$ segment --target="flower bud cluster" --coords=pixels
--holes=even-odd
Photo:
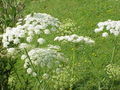
[[[109,76],[109,78],[112,78],[110,79],[114,78],[116,80],[120,80],[120,66],[113,64],[109,64],[108,66],[107,64],[105,71],[106,69],[106,71]]]

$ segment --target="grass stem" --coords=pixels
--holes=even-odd
[[[30,61],[31,65],[36,73],[36,70],[30,58],[26,49],[25,48],[25,52],[27,56]],[[36,75],[36,78],[38,81],[41,86],[41,83],[38,77]]]

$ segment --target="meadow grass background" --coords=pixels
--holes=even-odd
[[[46,13],[51,15],[57,18],[61,21],[67,18],[69,18],[73,20],[80,28],[77,31],[73,32],[79,35],[88,36],[95,40],[96,42],[94,46],[90,47],[86,47],[82,48],[81,46],[81,52],[77,52],[78,55],[81,55],[81,58],[78,58],[82,61],[89,60],[90,58],[95,66],[96,67],[92,67],[91,72],[94,72],[95,77],[97,77],[102,76],[104,69],[110,62],[114,45],[114,36],[111,35],[110,37],[106,38],[106,39],[101,37],[100,34],[96,34],[95,35],[94,30],[97,26],[96,26],[98,22],[105,21],[109,19],[114,20],[120,20],[120,0],[26,0],[26,7],[23,13],[24,16],[31,13],[35,12]],[[116,43],[117,41],[117,45],[115,53],[114,63],[118,64],[119,66],[120,62],[120,37],[118,37]],[[63,47],[64,50],[62,51],[67,54],[69,57],[71,54],[72,53],[68,51],[70,50],[69,44]],[[21,62],[20,61],[17,66],[17,67],[21,67],[19,68],[18,68],[21,75],[24,74],[20,71],[22,70],[23,64],[19,64],[19,63],[23,63]],[[87,89],[82,89],[85,90]],[[95,81],[94,83],[96,83]]]
[[[89,54],[95,64],[99,67],[99,64],[101,69],[101,65],[110,61],[112,53],[112,50],[114,46],[114,36],[111,36],[106,39],[102,38],[101,38],[100,34],[96,34],[95,35],[94,30],[96,27],[98,22],[105,21],[109,19],[114,20],[120,20],[120,0],[32,0],[30,1],[28,0],[26,7],[24,11],[24,15],[26,15],[33,12],[37,12],[46,13],[51,15],[59,19],[59,20],[63,20],[67,18],[69,18],[73,20],[80,28],[77,31],[73,32],[79,35],[88,36],[89,36],[95,40],[96,42],[96,44],[92,49]],[[117,43],[118,44],[117,46],[117,50],[115,54],[115,61],[116,63],[120,62],[120,43]],[[119,36],[117,39],[117,42],[120,40]],[[89,52],[88,50],[85,51]],[[84,57],[83,59],[85,59]]]

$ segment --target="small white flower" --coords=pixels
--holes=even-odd
[[[25,63],[29,63],[30,61],[27,57],[25,60]]]
[[[28,68],[28,63],[25,63],[24,66],[25,69]]]
[[[9,42],[5,42],[2,44],[4,45],[2,46],[7,48],[9,44]]]
[[[50,76],[46,73],[45,74],[44,73],[42,77],[44,78],[42,79],[48,79],[49,77]]]
[[[40,29],[44,29],[42,25],[37,25],[36,24],[35,29],[40,30]]]
[[[31,36],[29,37],[27,37],[26,41],[30,43],[31,41],[32,43],[33,37]]]
[[[33,62],[36,66],[37,65],[39,64],[37,60]]]
[[[107,37],[108,35],[107,31],[106,33],[105,31],[103,34],[102,32],[102,37]]]
[[[50,44],[47,46],[51,49],[60,50],[61,49],[60,46],[55,46]]]
[[[20,43],[20,39],[16,38],[16,40],[15,38],[13,43],[16,44]]]
[[[98,28],[93,31],[96,33],[103,31],[103,28]]]
[[[103,27],[104,26],[103,22],[99,22],[97,25],[99,26],[97,27]]]
[[[33,72],[32,75],[34,77],[38,76],[37,75],[37,73]]]
[[[115,31],[112,33],[116,36],[118,36],[120,33],[120,32],[116,31]]]
[[[45,29],[47,30],[44,30],[45,35],[46,34],[50,34],[50,30],[49,29]]]
[[[58,30],[54,27],[50,29],[52,30],[50,31],[54,31]]]
[[[24,38],[26,33],[25,32],[21,30],[18,35],[18,36],[15,37]]]
[[[111,28],[111,26],[109,24],[106,28],[106,30],[110,30]]]
[[[45,43],[45,39],[41,38],[40,38],[37,40],[40,45],[41,43],[41,45]]]
[[[85,42],[89,44],[94,44],[96,42],[93,40],[89,40]]]
[[[58,41],[59,39],[58,35],[57,37],[54,38],[54,41]]]
[[[35,34],[41,34],[41,31],[37,29],[35,30]]]
[[[71,41],[73,41],[74,42],[72,37],[66,37],[66,40]],[[62,40],[60,39],[59,39],[60,41]]]
[[[19,46],[20,49],[29,48],[31,46],[26,43],[21,43]]]
[[[77,40],[77,42],[83,41],[84,39],[83,35],[82,37],[81,35]]]
[[[19,22],[23,20],[21,17],[20,19],[18,19]]]
[[[8,53],[13,54],[14,54],[15,50],[15,48],[9,48],[7,49]]]
[[[34,34],[34,32],[32,31],[28,31],[28,35],[31,36],[35,35]]]
[[[9,35],[8,41],[10,42],[14,40],[12,34],[10,37]]]
[[[28,57],[27,56],[23,54],[21,57],[22,60],[24,60]]]
[[[27,71],[28,74],[31,74],[32,73],[32,69],[30,68],[28,68]]]
[[[19,25],[23,22],[17,22],[16,25]]]
[[[32,30],[33,31],[34,30],[34,26],[31,24],[29,24],[28,28],[29,32],[30,30],[29,35],[33,34]]]

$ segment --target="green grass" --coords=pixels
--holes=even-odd
[[[119,3],[120,5],[120,1],[112,0],[81,0],[46,0],[43,2],[39,2],[42,0],[34,0],[30,2],[29,3],[26,8],[25,13],[26,14],[28,14],[32,12],[38,12],[51,14],[51,15],[60,19],[70,18],[71,19],[75,21],[81,27],[79,31],[78,29],[78,33],[81,34],[89,35],[90,34],[88,33],[93,34],[93,30],[98,22],[108,20],[108,19],[119,20],[120,16],[119,14],[120,12],[119,7],[120,9]]]
[[[91,86],[93,85],[94,87],[95,81],[96,81],[99,80],[99,78],[96,79],[95,77],[101,77],[100,78],[100,80],[101,80],[104,71],[105,66],[109,64],[111,59],[112,54],[114,45],[114,36],[111,36],[105,39],[103,38],[101,38],[100,34],[95,34],[94,31],[98,22],[105,21],[109,19],[116,20],[120,20],[120,1],[118,0],[46,0],[42,2],[40,1],[42,0],[31,0],[26,3],[26,7],[24,11],[24,15],[35,12],[46,13],[51,15],[57,18],[62,21],[63,20],[67,18],[69,18],[76,22],[79,27],[80,25],[80,27],[77,31],[73,32],[79,35],[89,36],[95,40],[96,42],[94,46],[90,47],[81,48],[81,52],[78,52],[76,53],[79,55],[81,55],[82,56],[78,58],[80,63],[81,63],[86,60],[89,60],[91,57],[92,62],[95,66],[94,68],[93,66],[90,72],[94,73],[93,76],[89,76],[89,77],[93,77],[95,78],[88,78],[90,79],[85,81],[83,80],[85,85],[82,86],[87,88],[76,89],[74,90],[99,90],[97,89],[88,89],[87,86],[89,82]],[[119,65],[120,63],[120,43],[120,37],[117,38],[117,44],[117,45],[115,53],[114,63],[115,63]],[[68,44],[69,45],[64,45],[63,50],[63,51],[66,55],[71,56],[71,52],[69,51],[71,48],[72,47]],[[116,89],[115,88],[111,90],[119,90],[118,88]],[[85,64],[83,63],[83,68]],[[89,68],[91,67],[87,67],[85,68]],[[84,50],[84,53],[81,53],[83,52]],[[89,56],[90,58],[87,57]],[[87,76],[87,71],[86,74]],[[92,81],[93,79],[93,83]]]
[[[53,16],[59,18],[57,19],[63,20],[67,18],[69,18],[76,22],[79,27],[80,25],[80,29],[78,29],[75,33],[79,35],[89,36],[96,40],[96,44],[91,54],[91,56],[93,52],[94,53],[96,54],[93,59],[96,64],[102,64],[106,62],[107,62],[106,59],[109,61],[111,57],[112,51],[112,49],[114,45],[113,43],[114,37],[112,37],[105,39],[100,37],[100,35],[96,35],[93,30],[95,29],[98,22],[105,21],[109,19],[114,20],[120,20],[120,1],[118,0],[46,0],[42,2],[40,1],[42,0],[32,0],[32,1],[28,3],[24,12],[24,15],[26,15],[30,13],[35,12],[47,13]],[[120,49],[118,52],[117,50],[115,57],[116,55],[115,61],[118,62],[119,62],[120,56],[119,57]],[[118,36],[118,40],[120,40],[119,38]],[[119,45],[117,48],[119,49]]]

